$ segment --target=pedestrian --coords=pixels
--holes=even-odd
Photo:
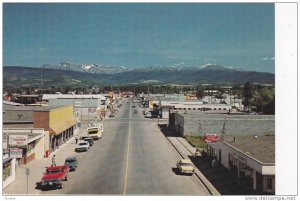
[[[78,141],[78,136],[76,136],[75,139],[76,145]]]
[[[200,150],[197,148],[194,154],[194,157],[200,156]]]
[[[56,166],[55,158],[55,154],[52,158],[52,166]]]

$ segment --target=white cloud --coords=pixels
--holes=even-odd
[[[270,59],[268,57],[265,57],[261,59],[264,60],[264,61]]]
[[[270,60],[275,60],[275,57],[271,57]]]

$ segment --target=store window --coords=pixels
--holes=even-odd
[[[268,177],[266,179],[266,185],[268,190],[272,190],[273,188],[272,182],[272,178]]]
[[[34,141],[28,144],[28,152],[34,149],[35,145],[35,141]]]

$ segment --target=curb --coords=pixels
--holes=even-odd
[[[218,191],[207,179],[200,171],[197,167],[196,169],[199,171],[194,173],[197,177],[205,187],[211,195],[221,195]],[[182,154],[177,149],[167,137],[166,137],[168,141],[174,148],[179,154],[182,158],[184,158]],[[189,150],[188,150],[189,152],[191,151]]]
[[[200,171],[199,169],[195,167],[195,168],[199,171],[195,172],[195,174],[199,180],[201,182],[211,195],[221,195],[218,191],[208,180]],[[168,141],[181,157],[182,158],[184,158],[182,154],[180,152],[170,140],[164,135],[163,135],[167,141]],[[192,152],[190,150],[186,148],[186,146],[182,144],[183,143],[179,141],[190,153]],[[157,125],[159,129],[160,129],[158,125]]]

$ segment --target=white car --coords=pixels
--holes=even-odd
[[[180,173],[185,174],[191,174],[191,175],[195,173],[195,169],[193,163],[192,164],[191,160],[187,159],[182,159],[178,161],[176,165]]]
[[[88,150],[90,146],[89,147],[89,142],[83,141],[82,142],[81,141],[76,149],[75,147],[75,151],[78,152],[84,151],[88,151]]]

